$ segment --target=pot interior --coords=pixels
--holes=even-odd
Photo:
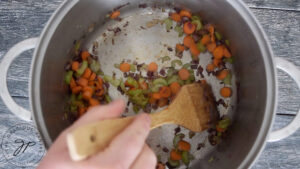
[[[245,18],[239,11],[248,12],[235,8],[233,4],[223,0],[192,0],[187,2],[183,0],[167,1],[145,1],[149,8],[137,8],[142,2],[137,0],[103,1],[86,0],[79,2],[71,8],[58,24],[51,37],[46,49],[41,67],[40,88],[32,90],[40,93],[41,111],[36,116],[44,121],[43,125],[38,119],[38,125],[46,129],[50,138],[45,140],[46,146],[50,146],[61,131],[71,124],[63,118],[66,104],[66,89],[64,85],[64,66],[70,59],[69,51],[73,46],[74,40],[82,39],[84,48],[90,49],[95,41],[101,42],[98,52],[99,59],[105,71],[112,75],[112,63],[117,63],[124,59],[131,59],[148,63],[159,51],[167,52],[161,44],[166,43],[174,47],[178,39],[175,33],[166,34],[164,28],[144,30],[139,26],[146,25],[147,21],[155,18],[162,19],[167,17],[168,11],[175,6],[189,9],[193,12],[198,13],[205,20],[216,25],[216,27],[231,43],[231,50],[235,60],[233,69],[235,76],[233,83],[236,95],[229,100],[230,107],[220,112],[232,116],[233,122],[229,137],[216,147],[211,147],[207,141],[206,147],[197,154],[197,160],[192,161],[192,168],[238,168],[252,149],[262,127],[265,116],[265,112],[267,101],[267,81],[264,57],[256,37]],[[165,130],[158,129],[151,132],[150,141],[159,143],[164,142],[165,138],[169,138],[167,131],[172,131],[176,126],[169,125]],[[131,2],[121,9],[123,20],[119,22],[107,21],[106,16],[112,9],[126,3]],[[109,35],[108,27],[114,27],[117,25],[122,28],[121,33],[125,36],[108,36],[105,43],[102,35],[104,31]],[[206,138],[206,134],[199,134],[196,140],[194,137],[191,145],[197,147],[197,143],[201,143]],[[200,63],[206,64],[208,56],[200,56]],[[217,82],[207,76],[209,82],[216,86]],[[219,88],[215,87],[214,92],[218,98]],[[127,20],[129,24],[127,28],[122,29]],[[163,160],[168,157],[166,152]],[[113,94],[115,98],[121,96]],[[155,4],[157,8],[151,8]],[[111,44],[114,38],[114,45]],[[69,3],[65,3],[64,8]]]

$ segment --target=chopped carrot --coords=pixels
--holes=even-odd
[[[185,16],[189,18],[191,18],[192,15],[190,14],[192,13],[186,10],[182,9],[179,14],[181,17]]]
[[[229,70],[225,69],[221,71],[217,74],[217,76],[216,77],[220,80],[224,80],[227,76],[229,72]]]
[[[103,83],[103,81],[101,77],[99,75],[97,78],[100,86],[102,87]]]
[[[197,46],[194,44],[190,46],[190,51],[192,55],[194,60],[197,60],[198,59],[198,55],[201,53],[200,50],[198,50]]]
[[[79,117],[83,116],[86,112],[86,108],[84,107],[79,107]]]
[[[180,15],[176,13],[172,13],[171,15],[171,19],[177,22],[180,22],[181,20],[181,16]]]
[[[112,19],[116,19],[120,14],[120,11],[118,9],[117,11],[113,11],[110,15],[111,20]]]
[[[77,82],[78,84],[79,85],[83,87],[88,85],[88,80],[84,78],[79,78]]]
[[[165,86],[161,87],[161,88],[159,92],[161,96],[161,97],[165,98],[169,98],[171,95],[171,89],[169,87]]]
[[[182,52],[186,49],[185,48],[184,46],[180,44],[176,44],[176,49],[178,52]]]
[[[189,49],[191,45],[195,44],[194,39],[189,35],[188,35],[184,37],[183,42],[184,46],[188,47]]]
[[[92,73],[91,69],[90,68],[86,68],[82,76],[84,78],[89,79]]]
[[[70,87],[71,89],[77,86],[75,81],[73,77],[72,76],[70,83]]]
[[[206,67],[207,72],[213,72],[215,68],[215,65],[213,64],[208,64]]]
[[[128,83],[127,79],[124,84],[126,88],[127,87],[134,88],[134,85],[133,85],[129,83]]]
[[[78,61],[74,61],[73,63],[72,61],[72,69],[73,71],[77,71],[79,67],[79,65],[80,65]]]
[[[147,90],[148,88],[148,86],[146,82],[144,82],[140,84],[140,88],[144,90]]]
[[[170,84],[171,91],[173,95],[176,95],[179,91],[181,87],[179,83],[178,82],[174,82]]]
[[[218,59],[222,59],[224,54],[223,53],[223,49],[224,47],[220,45],[221,46],[218,46],[214,49],[213,54],[214,58]]]
[[[86,100],[89,100],[92,96],[92,92],[88,91],[84,91],[82,95],[82,98]]]
[[[156,103],[156,99],[151,95],[149,101],[150,104],[155,104]]]
[[[87,60],[90,55],[91,54],[87,51],[83,51],[81,54],[82,61],[83,60]]]
[[[84,93],[86,91],[88,91],[92,93],[94,92],[94,89],[93,88],[89,86],[87,86],[83,87],[83,89]]]
[[[89,105],[91,106],[95,106],[100,104],[101,103],[97,100],[93,98],[92,98],[90,99],[89,100]]]
[[[170,156],[171,160],[177,161],[182,159],[182,158],[181,154],[174,149],[170,152]]]
[[[81,86],[78,86],[74,87],[71,89],[73,94],[78,94],[82,89],[82,87]]]
[[[152,97],[157,100],[161,98],[161,97],[160,93],[156,92],[158,93],[154,93],[153,92]]]
[[[227,58],[231,58],[232,55],[231,54],[227,48],[225,46],[223,49],[224,56]]]
[[[189,151],[191,147],[190,143],[187,142],[183,140],[182,140],[178,142],[178,149],[182,151]]]
[[[213,26],[212,25],[208,25],[207,28],[207,29],[212,37],[213,35],[214,37],[214,30],[215,30]]]
[[[232,94],[232,92],[231,88],[227,87],[223,87],[220,91],[221,96],[225,98],[227,98],[231,96]]]
[[[210,42],[212,43],[207,44],[207,46],[206,46],[208,51],[211,52],[213,52],[216,47],[216,43],[214,42]]]
[[[214,66],[219,67],[220,67],[222,60],[214,58],[213,61]]]
[[[166,106],[168,103],[168,99],[166,98],[161,98],[160,100],[159,98],[158,106],[161,107]]]
[[[123,72],[129,72],[130,70],[130,64],[125,62],[121,64],[120,65],[120,70]]]
[[[190,22],[186,22],[183,27],[183,29],[184,33],[188,34],[192,34],[196,29],[196,26]]]
[[[103,88],[101,89],[97,92],[94,94],[97,96],[102,96],[104,93],[104,89]]]
[[[203,45],[207,45],[210,41],[210,36],[206,34],[206,35],[203,36],[201,40],[201,42]]]
[[[89,81],[94,81],[96,77],[96,74],[93,72],[90,76]]]
[[[227,129],[223,128],[220,128],[217,124],[216,129],[217,131],[222,133],[223,132]]]
[[[187,80],[189,78],[190,74],[190,73],[187,69],[183,68],[179,70],[178,74],[181,80]]]
[[[157,71],[158,67],[158,66],[155,62],[151,62],[148,66],[148,71],[153,72]]]
[[[92,80],[88,81],[88,86],[94,86],[95,85],[95,81],[90,81]]]

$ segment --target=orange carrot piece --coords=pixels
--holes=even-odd
[[[229,72],[229,70],[225,69],[221,71],[217,74],[217,76],[216,77],[220,80],[224,80],[227,76]]]
[[[194,44],[190,46],[190,51],[192,55],[194,60],[197,60],[198,59],[198,55],[201,53],[200,50],[198,50],[197,46]]]
[[[206,35],[203,36],[201,40],[201,42],[203,45],[207,45],[210,41],[210,36],[206,34]]]
[[[183,42],[184,46],[188,47],[189,49],[191,45],[195,44],[194,39],[189,35],[188,35],[184,37]]]
[[[111,20],[112,19],[116,19],[120,14],[120,11],[118,9],[117,11],[113,11],[110,15]]]
[[[227,87],[223,87],[220,91],[221,96],[225,98],[227,98],[231,96],[232,94],[232,92],[231,88]]]
[[[215,65],[213,64],[208,64],[206,67],[207,72],[213,72],[215,68]]]
[[[93,88],[89,86],[85,86],[84,88],[83,86],[83,90],[84,92],[87,91],[91,92],[93,95],[94,89]]]
[[[72,61],[72,69],[73,71],[77,71],[79,67],[79,65],[80,65],[78,61],[74,61],[73,63]]]
[[[88,101],[92,96],[92,92],[88,91],[84,91],[82,95],[82,98]]]
[[[190,14],[192,13],[186,10],[182,9],[179,14],[181,17],[185,16],[189,18],[191,18],[192,15]]]
[[[97,100],[93,98],[89,99],[89,105],[92,106],[100,105],[100,102]]]
[[[178,74],[181,80],[187,80],[189,78],[190,74],[190,73],[187,69],[183,68],[179,70]]]
[[[88,85],[88,80],[84,78],[79,78],[77,82],[78,84],[79,85],[83,87]]]
[[[222,133],[223,132],[227,129],[223,128],[220,128],[217,124],[216,129],[217,131]]]
[[[182,140],[178,142],[178,149],[182,151],[189,151],[191,147],[190,143],[187,142],[183,140]]]
[[[75,86],[77,87],[73,87],[71,90],[73,94],[78,94],[82,89],[82,87],[80,86]]]
[[[82,76],[84,78],[89,79],[92,73],[91,69],[90,68],[86,68]]]
[[[227,58],[231,58],[232,55],[231,54],[227,48],[225,46],[223,49],[224,56]]]
[[[161,97],[160,93],[156,92],[158,93],[154,93],[153,92],[152,97],[157,100],[161,98]]]
[[[208,25],[207,28],[207,29],[212,37],[213,35],[214,37],[214,32],[215,30],[213,26],[212,25]]]
[[[83,51],[81,54],[81,58],[84,60],[87,60],[90,55],[91,54],[87,51]]]
[[[70,87],[71,89],[77,86],[77,85],[73,77],[72,78],[70,82]]]
[[[171,89],[169,87],[165,86],[161,87],[161,88],[159,92],[161,96],[161,97],[165,98],[169,98],[171,95]]]
[[[102,89],[103,82],[102,78],[99,76],[97,78],[100,86],[101,86]]]
[[[192,34],[196,29],[196,26],[190,22],[186,22],[183,27],[183,29],[184,33],[188,34]]]
[[[166,98],[161,98],[160,100],[159,98],[158,105],[160,107],[162,107],[167,105],[168,103],[168,99]]]
[[[224,47],[220,45],[221,46],[218,46],[214,49],[213,54],[214,58],[218,59],[222,59],[224,54],[223,53],[224,48],[223,50]]]
[[[181,16],[180,15],[176,13],[172,13],[170,17],[171,17],[171,19],[177,22],[180,22],[181,20]]]
[[[93,72],[90,76],[89,81],[94,81],[96,77],[96,74]]]
[[[151,62],[148,66],[148,71],[153,72],[157,71],[158,67],[158,66],[155,62]]]
[[[121,64],[120,65],[120,70],[123,72],[129,72],[130,70],[130,64],[125,62]]]
[[[182,158],[181,154],[175,150],[173,149],[170,153],[170,159],[176,161],[183,159]]]
[[[144,82],[140,84],[140,88],[144,90],[147,90],[148,88],[148,84],[145,82]]]
[[[213,61],[214,66],[219,67],[220,67],[222,60],[214,58]]]
[[[180,44],[176,44],[176,49],[178,52],[182,52],[186,49],[185,48],[184,46]]]
[[[213,52],[216,47],[216,43],[214,42],[210,42],[212,43],[207,44],[207,46],[206,46],[208,51],[211,52]]]
[[[152,96],[152,93],[149,100],[150,105],[151,104],[155,104],[156,103],[156,99]]]
[[[88,86],[94,86],[95,85],[95,81],[88,81]]]
[[[79,116],[79,117],[83,116],[86,112],[87,109],[84,107],[79,107],[79,112],[78,110]]]
[[[170,84],[170,88],[173,95],[176,95],[179,91],[181,87],[179,83],[178,82],[174,82]]]
[[[104,89],[102,88],[96,93],[94,94],[97,96],[102,96],[104,93]]]

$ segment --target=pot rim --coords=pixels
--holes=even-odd
[[[276,69],[275,67],[273,53],[267,37],[264,31],[259,23],[252,13],[241,0],[236,1],[228,1],[229,4],[238,12],[248,25],[255,37],[263,57],[264,65],[266,72],[266,88],[267,90],[265,111],[261,127],[255,142],[252,147],[252,148],[240,164],[238,168],[250,168],[261,153],[265,145],[273,123],[277,104],[277,88]],[[79,0],[73,0],[71,1],[65,0],[53,14],[44,28],[34,52],[31,66],[29,87],[30,100],[30,104],[33,115],[33,120],[37,127],[44,142],[45,147],[48,149],[52,143],[52,142],[45,123],[42,112],[40,94],[40,81],[33,79],[40,79],[42,66],[48,44],[57,27],[64,17]]]

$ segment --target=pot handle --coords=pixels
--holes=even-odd
[[[291,135],[295,132],[300,128],[300,109],[292,121],[292,122],[288,124],[288,125],[281,129],[274,131],[271,132],[268,139],[268,142],[273,142],[281,140]],[[292,63],[282,58],[278,58],[278,56],[275,60],[277,68],[278,68],[284,71],[290,75],[296,82],[298,86],[298,89],[300,89],[300,70]]]
[[[31,112],[18,105],[12,98],[8,90],[7,85],[7,73],[10,66],[13,60],[25,51],[30,49],[35,48],[36,45],[38,41],[38,38],[31,38],[22,41],[13,46],[8,52],[4,55],[0,64],[0,95],[2,100],[8,109],[14,114],[18,117],[22,119],[22,120],[29,121],[31,120]]]

